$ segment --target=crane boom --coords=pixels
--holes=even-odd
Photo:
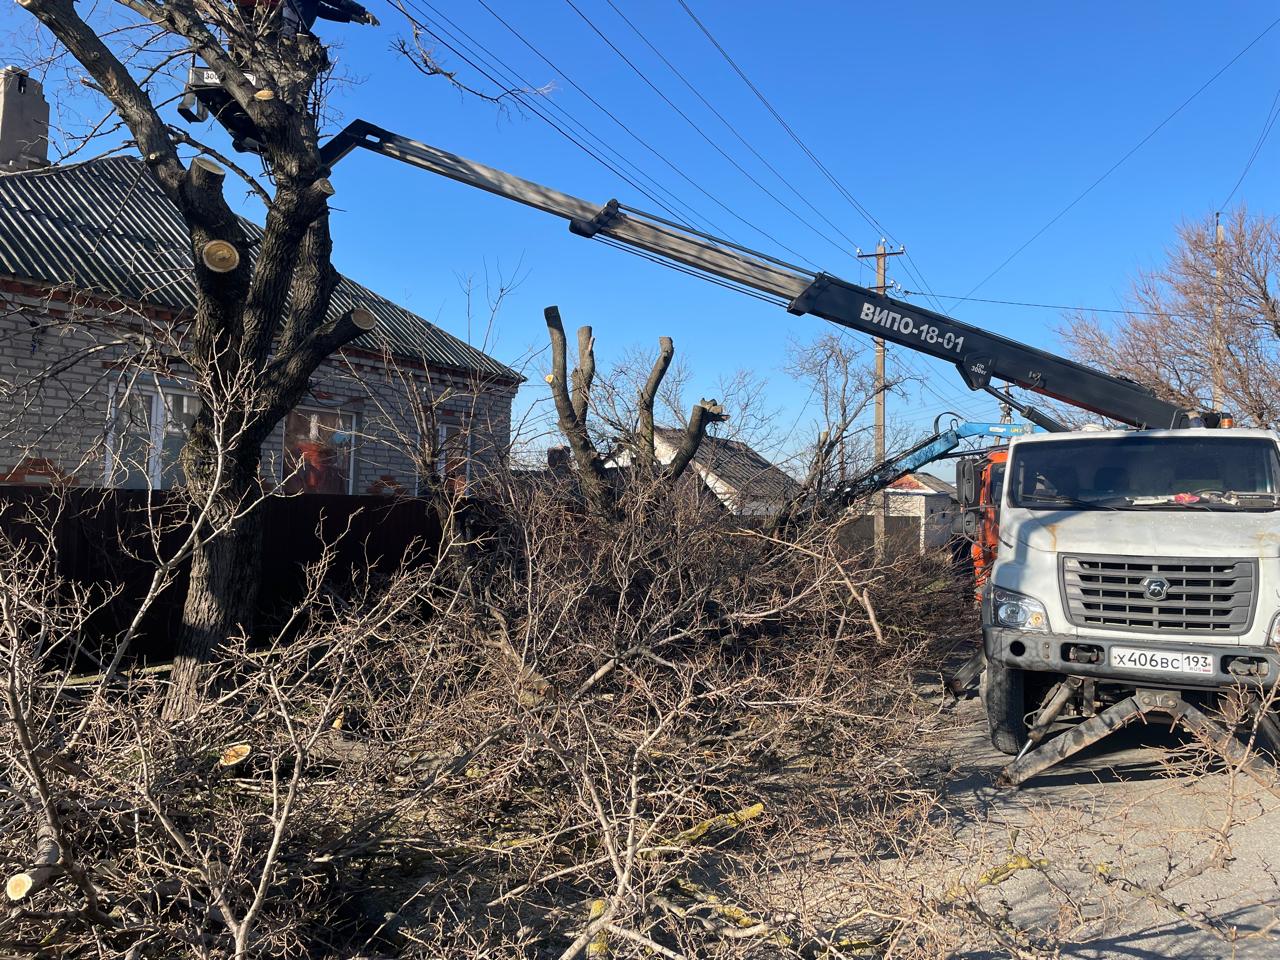
[[[890,486],[894,482],[951,453],[967,438],[983,436],[1005,439],[1034,433],[1036,428],[1032,425],[997,422],[955,422],[943,430],[935,420],[935,432],[913,446],[875,465],[848,481],[831,495],[831,502],[846,506]]]
[[[1139,428],[1173,428],[1194,425],[1217,426],[1217,414],[1189,410],[1160,398],[1147,388],[929,310],[880,294],[826,273],[814,273],[738,245],[621,205],[616,199],[601,206],[388,131],[357,119],[321,147],[322,161],[331,167],[356,148],[363,148],[566,219],[572,232],[587,237],[604,237],[705,274],[782,299],[792,314],[809,314],[955,364],[969,389],[986,391],[1015,407],[1029,420],[1051,431],[1065,427],[1043,412],[1016,401],[991,384],[996,379]]]

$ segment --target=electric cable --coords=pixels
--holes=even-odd
[[[733,135],[736,139],[803,203],[819,217],[847,243],[848,247],[843,247],[824,234],[823,238],[847,255],[857,244],[817,206],[799,191],[792,182],[774,167],[737,128],[687,77],[635,24],[612,0],[605,1],[632,31]]]
[[[634,255],[650,262],[667,267],[681,273],[704,280],[732,291],[746,295],[775,306],[786,307],[787,301],[771,295],[689,266],[654,253],[631,246],[602,234],[594,238],[605,245]]]
[[[834,176],[776,109],[694,12],[685,0],[676,0],[700,30],[790,137],[872,228],[884,236],[891,237],[890,233],[876,219]]]
[[[1280,88],[1277,88],[1263,124],[1262,130],[1244,167],[1226,199],[1218,207],[1219,211],[1224,210],[1233,198],[1250,171],[1256,159],[1280,116]]]
[[[567,140],[679,221],[686,217],[603,156],[556,120],[543,106],[543,102],[522,92],[532,86],[526,79],[450,20],[432,8],[433,13],[428,13],[417,0],[403,0],[425,18],[445,21],[475,46],[470,46],[441,25],[436,29],[411,14],[402,6],[401,11],[410,22],[452,52],[496,86],[507,88],[515,99]],[[585,134],[611,151],[652,183],[698,219],[710,222],[686,203],[615,151],[601,138],[557,104],[548,100],[546,104],[579,128]],[[477,59],[485,59],[489,69],[477,63]],[[505,71],[506,77],[495,76],[494,71]]]
[[[751,182],[798,220],[838,247],[830,238],[825,236],[749,172],[718,144],[650,79],[577,5],[573,0],[564,0],[567,4],[608,47],[660,98],[686,122],[693,130]],[[784,243],[763,228],[750,222],[726,206],[727,211],[778,246],[816,268],[816,264],[798,251]]]
[[[639,136],[630,126],[626,124],[569,76],[516,28],[496,11],[484,0],[476,0],[481,6],[525,46],[565,80],[624,131],[691,185],[723,210],[753,230],[816,268],[816,264],[779,240],[760,227],[741,216],[738,212],[715,196],[690,177],[668,157]],[[591,22],[580,10],[574,7],[575,12],[612,47],[633,70],[637,69]],[[728,235],[722,228],[711,224],[719,234]],[[701,133],[701,129],[694,124],[695,129]],[[641,72],[641,78],[647,80]]]
[[[1023,243],[971,289],[964,299],[968,299],[1037,239],[1047,231],[1140,149],[1213,83],[1280,23],[1280,18],[1276,18],[1211,76],[1139,141]]]
[[[893,235],[838,179],[785,119],[727,50],[716,38],[685,0],[678,0],[680,6],[701,32],[793,141],[860,216],[883,237],[896,243]],[[923,275],[923,271],[908,251],[905,255],[904,268],[912,282],[928,291],[929,286]],[[941,304],[935,300],[937,307],[941,311]]]
[[[1213,319],[1206,315],[1187,314],[1162,311],[1120,308],[1105,308],[1090,306],[1051,304],[1025,301],[963,297],[955,295],[939,294],[938,298],[950,300],[966,300],[970,302],[1078,312],[1160,317],[1201,321],[1207,321]],[[909,296],[916,292],[904,289],[903,294]]]

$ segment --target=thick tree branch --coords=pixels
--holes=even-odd
[[[327,220],[327,198],[333,192],[326,179],[308,188],[296,189],[290,185],[281,185],[268,215],[257,258],[258,262],[244,307],[245,353],[250,360],[261,363],[269,356],[287,312],[304,240],[315,223],[322,219]],[[295,342],[300,338],[295,334],[291,339]]]
[[[270,194],[258,183],[256,178],[241,166],[223,153],[194,138],[186,131],[171,125],[168,128],[169,135],[175,143],[185,144],[192,147],[211,158],[229,170],[245,183],[251,192],[268,208],[273,201]]]
[[[648,469],[652,469],[656,462],[654,410],[657,394],[674,356],[674,346],[671,337],[662,336],[659,341],[659,353],[654,362],[646,382],[640,392],[638,401],[639,413],[637,436],[637,455],[641,463]]]
[[[309,225],[299,247],[297,264],[292,274],[289,295],[289,308],[279,340],[278,350],[282,353],[291,352],[315,330],[321,326],[328,311],[332,296],[340,277],[331,264],[332,244],[327,207],[323,214]],[[316,188],[332,193],[328,180],[317,182]]]
[[[595,376],[594,339],[591,326],[582,326],[577,330],[578,352],[578,365],[572,376],[572,404],[578,422],[585,425],[590,404],[590,392]]]
[[[604,509],[606,503],[603,464],[586,427],[584,416],[580,419],[569,389],[570,378],[567,367],[567,342],[558,308],[554,305],[545,308],[544,313],[551,345],[552,372],[547,379],[556,408],[560,429],[569,442],[585,497],[597,510]],[[586,332],[587,356],[591,357],[589,328],[583,328]],[[580,337],[580,348],[584,342]]]
[[[679,446],[672,460],[667,466],[666,475],[669,481],[679,478],[685,471],[697,452],[709,426],[713,423],[723,422],[728,419],[721,405],[715,399],[709,400],[703,399],[693,407]]]
[[[98,35],[78,14],[73,4],[67,0],[17,0],[20,4],[41,22],[88,72],[129,128],[143,158],[155,173],[160,184],[175,202],[180,202],[179,189],[184,173],[184,169],[164,123],[150,100],[127,69]]]

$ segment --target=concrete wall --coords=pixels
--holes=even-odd
[[[923,553],[944,548],[951,537],[951,524],[957,508],[954,500],[947,494],[890,490],[889,495],[889,536],[899,548],[911,547]],[[878,507],[879,495],[870,498],[863,507],[862,515],[851,524],[851,541],[867,546],[872,540],[873,519],[870,511]]]
[[[141,375],[136,346],[117,342],[158,323],[173,322],[173,314],[121,304],[72,302],[24,282],[0,278],[0,482],[31,483],[65,476],[84,486],[105,484],[113,403],[135,380],[153,386],[157,374],[165,388],[182,387],[185,367],[172,359]],[[462,372],[437,368],[354,350],[325,362],[313,377],[311,394],[302,406],[351,414],[355,421],[353,493],[415,493],[419,486],[418,466],[432,460],[441,423],[469,431],[467,476],[473,481],[505,459],[511,430],[511,407],[517,384],[480,383]],[[278,481],[282,472],[284,429],[279,425],[264,446],[264,477]]]

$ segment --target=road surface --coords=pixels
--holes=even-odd
[[[1007,901],[1010,918],[1022,929],[1048,931],[1066,958],[1280,958],[1280,800],[1247,777],[1210,762],[1188,737],[1146,726],[1123,731],[1014,791],[995,788],[994,778],[1006,758],[989,747],[980,702],[968,699],[943,715],[939,768],[945,807],[955,819],[956,849],[974,852],[974,875],[1021,854],[1040,866],[1016,870],[1008,879],[981,891],[982,903]],[[964,956],[974,959],[1009,954],[976,952]]]

